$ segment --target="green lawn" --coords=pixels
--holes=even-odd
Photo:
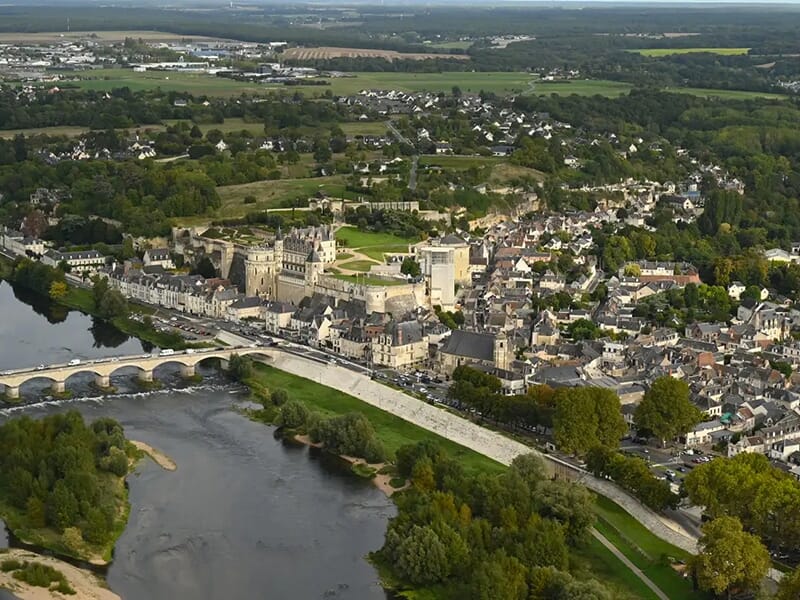
[[[345,226],[336,231],[336,238],[340,245],[355,249],[371,248],[375,250],[383,250],[384,247],[391,246],[406,246],[411,243],[418,241],[416,238],[404,238],[388,233],[381,233],[361,231],[354,227],[350,226]]]
[[[389,253],[404,254],[408,254],[408,243],[404,244],[388,245],[376,248],[363,248],[359,250],[361,252],[370,258],[378,262],[384,262],[385,254]]]
[[[356,411],[364,414],[370,421],[389,452],[393,453],[403,445],[427,439],[434,439],[452,456],[456,458],[471,473],[483,472],[498,473],[506,469],[502,465],[484,456],[363,402],[352,396],[317,383],[268,366],[256,363],[254,378],[261,384],[271,389],[283,388],[289,391],[290,398],[304,403],[310,408],[327,416],[334,416]]]
[[[387,128],[384,122],[345,122],[338,125],[343,130],[346,135],[356,136],[361,135],[382,135],[387,132]]]
[[[592,536],[585,546],[575,549],[570,548],[570,571],[577,576],[591,577],[596,578],[613,590],[613,599],[618,600],[658,600],[657,596],[643,581],[615,556],[597,539]]]
[[[717,97],[724,100],[746,100],[762,98],[764,99],[785,100],[789,97],[784,94],[741,90],[725,90],[717,89],[695,88],[670,87],[665,90],[676,93],[682,93],[706,97]]]
[[[403,285],[406,283],[404,280],[388,278],[381,278],[376,276],[360,275],[347,275],[339,273],[334,275],[335,278],[356,284],[378,286],[392,286]]]
[[[636,53],[649,57],[663,57],[673,55],[678,55],[694,53],[711,53],[725,56],[744,55],[748,53],[751,48],[731,48],[709,47],[696,47],[692,48],[666,48],[636,49],[628,50],[629,52]]]
[[[626,94],[634,87],[629,84],[621,82],[606,80],[564,80],[566,81],[540,82],[536,82],[530,87],[530,92],[537,95],[548,95],[552,94],[563,95],[573,95],[586,96],[599,95],[609,97],[615,97]]]
[[[376,263],[372,261],[360,260],[356,260],[348,262],[337,265],[341,268],[356,271],[368,272]]]
[[[54,126],[48,127],[21,129],[16,129],[0,130],[0,138],[5,139],[10,139],[19,134],[29,137],[39,135],[76,137],[90,131],[90,128],[78,126]],[[147,131],[163,131],[164,125],[148,124],[146,125],[140,125],[127,128],[128,131],[138,130]]]
[[[672,600],[710,600],[710,596],[702,592],[692,590],[691,579],[685,579],[671,567],[667,558],[686,560],[690,555],[682,550],[657,537],[614,502],[602,496],[597,496],[596,509],[598,516],[597,529],[633,563],[638,567]]]

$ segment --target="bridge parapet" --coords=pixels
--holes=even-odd
[[[138,368],[138,378],[144,381],[153,381],[153,370],[165,364],[174,363],[178,364],[184,377],[195,376],[197,365],[206,360],[216,358],[222,362],[223,368],[227,368],[227,364],[233,354],[244,355],[270,355],[272,351],[262,347],[234,347],[232,348],[205,350],[191,350],[169,354],[141,355],[92,360],[73,365],[67,364],[54,365],[42,368],[23,369],[3,372],[0,376],[0,391],[4,390],[7,397],[11,399],[18,399],[20,387],[29,381],[39,378],[50,379],[54,393],[64,393],[67,379],[79,373],[92,373],[95,377],[95,383],[102,388],[109,388],[110,378],[115,372],[127,367]]]

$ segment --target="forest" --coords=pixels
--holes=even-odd
[[[127,516],[127,494],[123,479],[128,473],[130,461],[137,452],[126,441],[122,427],[112,419],[99,419],[90,424],[85,423],[79,412],[71,411],[35,420],[27,417],[15,418],[0,426],[0,508],[4,520],[20,538],[66,554],[86,559],[99,556],[107,560],[116,538],[123,529],[119,521]]]

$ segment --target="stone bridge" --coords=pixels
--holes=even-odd
[[[225,369],[232,354],[269,356],[267,348],[253,347],[227,347],[223,349],[199,349],[180,351],[168,354],[150,354],[83,360],[76,364],[58,364],[35,368],[6,371],[0,373],[0,392],[4,388],[7,399],[18,399],[20,394],[20,386],[31,380],[39,378],[51,380],[53,393],[63,393],[66,388],[66,382],[69,377],[81,373],[92,373],[95,377],[95,384],[102,389],[110,387],[110,378],[116,371],[128,367],[136,367],[139,380],[145,382],[152,382],[154,369],[164,364],[173,363],[180,365],[181,375],[187,378],[195,375],[197,365],[205,360],[220,359]]]

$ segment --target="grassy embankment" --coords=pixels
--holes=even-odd
[[[262,364],[255,364],[253,380],[257,385],[270,389],[287,389],[291,399],[302,402],[308,408],[328,417],[359,411],[370,420],[379,438],[391,454],[401,446],[427,439],[434,439],[470,473],[501,473],[506,467],[486,457],[368,404],[352,396],[317,383]],[[691,593],[690,585],[661,560],[663,555],[679,559],[687,557],[685,553],[654,536],[613,502],[599,496],[597,501],[598,527],[622,553],[649,575],[671,600],[705,600],[706,596]],[[570,569],[576,576],[589,575],[598,578],[613,589],[617,600],[656,600],[655,596],[636,575],[599,542],[593,538],[586,546],[571,552]],[[408,593],[407,598],[421,600],[439,598],[433,590],[420,590]],[[636,554],[635,548],[639,548],[648,555]]]

